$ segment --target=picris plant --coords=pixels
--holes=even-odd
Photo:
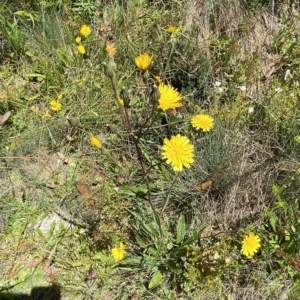
[[[191,167],[195,159],[194,146],[191,141],[197,137],[199,132],[207,135],[214,126],[214,118],[202,110],[192,117],[182,118],[179,110],[183,105],[183,96],[169,84],[165,84],[160,77],[153,75],[150,70],[153,59],[148,53],[143,53],[137,56],[134,61],[138,71],[138,80],[141,92],[138,97],[130,90],[125,87],[119,88],[117,84],[117,65],[114,59],[116,51],[114,44],[108,43],[106,49],[108,58],[104,65],[104,73],[110,79],[123,127],[122,135],[127,137],[134,146],[134,154],[137,161],[137,167],[140,171],[140,178],[137,179],[134,187],[124,187],[124,193],[137,199],[137,207],[131,211],[134,221],[131,227],[138,245],[135,258],[124,259],[123,264],[135,262],[143,265],[150,278],[147,285],[150,290],[163,282],[165,278],[175,286],[184,286],[186,268],[188,264],[186,258],[189,246],[197,240],[203,228],[199,228],[190,235],[187,234],[187,224],[184,214],[177,215],[167,210],[173,197],[171,191],[182,171]],[[167,177],[173,177],[172,183],[161,201],[157,203],[157,198],[162,196],[156,190],[160,188],[155,173],[160,172],[168,174],[169,172],[164,165],[164,161],[171,166],[174,172],[173,176],[165,175]],[[149,151],[150,145],[155,145],[157,151]],[[164,144],[160,147],[156,144],[160,142]],[[156,155],[160,151],[160,157]],[[144,256],[142,261],[140,255]]]

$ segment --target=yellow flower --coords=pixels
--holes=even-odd
[[[61,108],[62,105],[59,101],[53,100],[51,101],[50,102],[50,109],[54,111],[58,111],[62,109]]]
[[[159,83],[161,82],[161,77],[159,76],[154,76],[154,77],[158,84]]]
[[[163,159],[166,159],[167,164],[171,164],[175,172],[176,171],[182,171],[183,167],[190,168],[190,166],[194,161],[194,146],[192,145],[187,137],[177,134],[176,136],[172,136],[169,141],[166,137],[164,140],[164,144],[162,148],[163,152],[162,155]]]
[[[159,105],[158,107],[165,111],[168,109],[172,109],[183,106],[181,105],[183,104],[179,102],[182,98],[181,94],[171,86],[169,85],[160,84],[162,85],[159,85],[158,89],[160,93],[160,97],[158,100]]]
[[[51,116],[48,112],[46,113],[41,117],[45,120],[49,120],[51,117]]]
[[[75,38],[75,42],[78,44],[82,43],[81,42],[81,37],[79,36]]]
[[[142,70],[147,70],[149,68],[152,58],[153,57],[151,57],[147,54],[141,54],[135,58],[135,63],[138,68]]]
[[[171,26],[166,29],[164,30],[167,32],[171,34],[176,33],[180,31],[180,28],[172,26]]]
[[[111,249],[111,251],[112,255],[115,260],[122,260],[124,257],[126,253],[126,251],[124,249],[124,245],[121,241],[119,247],[120,248],[115,248]]]
[[[97,137],[93,136],[90,138],[90,144],[95,147],[97,148],[101,148],[102,147],[102,143],[101,142]]]
[[[120,98],[118,98],[118,103],[119,101],[120,105],[124,106],[124,100]]]
[[[241,253],[248,257],[252,257],[255,253],[257,253],[261,245],[260,244],[260,238],[252,232],[249,233],[249,234],[245,236],[243,240],[242,245]]]
[[[300,143],[300,136],[298,135],[294,137],[294,141],[298,143]]]
[[[214,120],[211,116],[204,114],[199,114],[195,116],[191,119],[191,122],[192,126],[198,130],[201,129],[205,132],[207,132],[211,130],[213,128],[214,124]]]
[[[63,96],[63,94],[59,94],[57,97],[57,100],[61,100]]]
[[[31,108],[29,109],[35,113],[37,113],[39,111],[38,107],[37,107],[33,105],[34,106],[29,107]]]
[[[91,33],[91,28],[87,25],[83,25],[80,30],[80,34],[85,37],[89,36]]]
[[[83,55],[86,53],[85,47],[82,45],[78,45],[77,48],[78,52]]]
[[[109,57],[113,57],[115,55],[116,51],[116,49],[113,43],[108,43],[106,46],[106,50]]]

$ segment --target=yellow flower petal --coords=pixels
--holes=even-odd
[[[109,57],[113,57],[115,55],[116,51],[116,49],[113,43],[108,43],[106,46],[106,50]]]
[[[79,36],[75,38],[75,42],[78,44],[82,43],[81,42],[81,37]]]
[[[97,137],[93,136],[90,138],[90,144],[95,147],[97,148],[101,148],[102,147],[102,143],[101,142]]]
[[[159,76],[154,76],[154,77],[158,84],[159,83],[161,82],[161,77]]]
[[[91,28],[87,25],[83,25],[80,30],[80,34],[85,37],[91,34]]]
[[[119,247],[120,248],[115,248],[111,249],[111,253],[114,259],[117,260],[121,260],[125,257],[126,251],[124,249],[124,245],[121,241]]]
[[[78,52],[83,55],[86,53],[85,47],[82,45],[78,45],[77,48]]]
[[[50,102],[50,109],[54,111],[58,111],[61,110],[62,105],[59,101],[53,100],[51,101]]]
[[[146,54],[141,54],[135,58],[135,63],[138,68],[142,70],[147,70],[149,67],[152,59],[153,58],[149,56],[149,55],[145,53]]]
[[[252,257],[255,253],[257,253],[259,249],[261,246],[260,242],[261,242],[260,238],[252,232],[249,233],[249,234],[245,236],[243,240],[242,245],[241,253],[248,257]]]
[[[180,31],[180,28],[173,26],[171,26],[166,29],[164,30],[167,32],[171,34],[176,33]]]
[[[213,128],[214,124],[214,120],[211,116],[204,114],[199,114],[195,116],[191,119],[191,122],[192,126],[198,130],[201,129],[205,132],[207,132],[211,130]]]
[[[45,120],[49,120],[51,117],[51,116],[48,112],[46,113],[41,117]]]
[[[181,105],[183,104],[179,102],[182,98],[181,94],[171,86],[170,85],[166,85],[163,84],[159,85],[158,89],[160,93],[160,97],[158,100],[159,105],[158,108],[160,108],[164,111],[166,111],[168,109],[172,109],[183,106]]]

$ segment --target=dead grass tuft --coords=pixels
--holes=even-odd
[[[218,36],[224,34],[231,36],[235,34],[238,29],[239,24],[243,21],[245,15],[239,0],[233,0],[235,1],[228,0],[216,1],[194,0],[189,0],[187,3],[186,15],[184,29],[187,30],[195,29],[195,35],[197,40],[199,41],[202,39],[207,39],[212,36]]]

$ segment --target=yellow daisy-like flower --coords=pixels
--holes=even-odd
[[[260,243],[261,241],[259,237],[252,232],[249,233],[249,234],[245,236],[243,240],[242,245],[241,253],[248,257],[252,257],[255,253],[257,253],[261,245]]]
[[[211,130],[213,128],[214,124],[214,120],[211,116],[204,114],[199,114],[195,116],[191,119],[191,122],[192,126],[198,130],[201,129],[205,132],[207,132]]]
[[[162,154],[163,159],[166,159],[167,164],[171,164],[172,168],[176,171],[182,171],[184,167],[189,169],[194,160],[194,146],[190,142],[188,138],[179,134],[175,135],[177,136],[172,136],[169,141],[166,137],[164,140],[164,144],[162,148],[163,151]]]
[[[85,47],[82,45],[78,45],[77,48],[78,52],[83,55],[86,53]]]
[[[126,253],[126,251],[124,249],[124,245],[121,241],[119,247],[120,248],[115,248],[111,249],[111,251],[112,255],[115,260],[122,260],[124,257]]]
[[[115,55],[116,51],[116,49],[113,43],[108,43],[106,46],[106,50],[109,57],[113,57]]]
[[[146,54],[141,54],[135,58],[135,63],[138,68],[142,70],[147,70],[149,67],[152,59],[153,58],[149,56],[149,55],[145,53]]]
[[[75,38],[75,42],[78,44],[82,43],[81,42],[81,37],[79,36]]]
[[[42,116],[42,119],[47,120],[48,120],[52,117],[51,116],[48,112],[46,113]]]
[[[62,105],[61,102],[55,100],[51,100],[53,101],[50,101],[50,109],[53,111],[57,111],[61,110]]]
[[[166,29],[164,30],[167,32],[171,34],[176,33],[180,31],[180,28],[173,26],[171,26]]]
[[[158,108],[160,108],[164,111],[166,111],[168,109],[172,109],[183,106],[181,105],[183,104],[179,102],[182,98],[181,94],[171,86],[170,85],[166,85],[162,84],[158,86],[158,89],[160,93],[160,97],[158,100],[159,105]]]
[[[80,30],[80,34],[85,37],[89,36],[91,33],[91,28],[87,25],[83,25]]]
[[[118,103],[119,101],[120,105],[124,106],[124,100],[120,98],[118,98]]]
[[[101,148],[102,147],[102,143],[101,142],[97,137],[93,136],[90,138],[90,144],[95,147],[97,148]]]

